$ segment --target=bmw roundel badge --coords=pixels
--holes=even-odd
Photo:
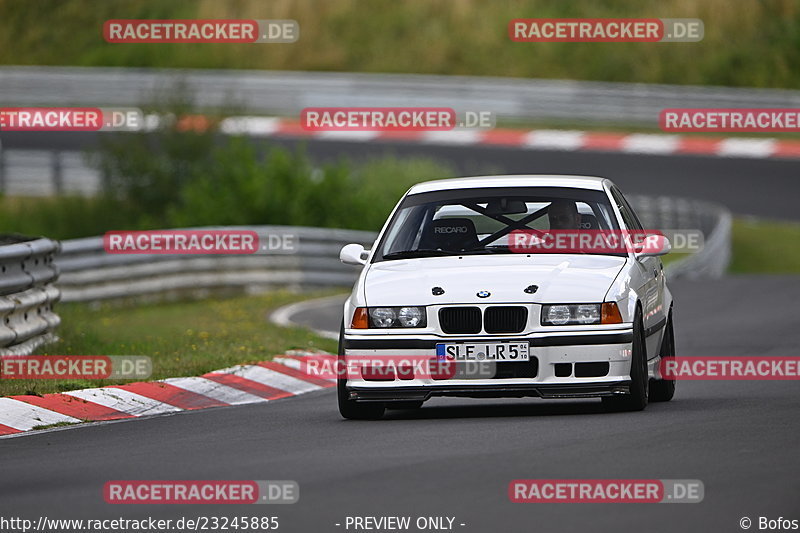
[[[490,296],[491,294],[489,291],[483,290],[476,293],[479,298],[486,298]]]

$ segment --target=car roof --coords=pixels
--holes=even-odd
[[[498,187],[563,187],[596,190],[603,190],[603,183],[609,181],[605,178],[590,176],[566,175],[499,175],[495,176],[480,176],[443,179],[423,182],[413,185],[408,193],[409,195],[437,191],[475,188]]]

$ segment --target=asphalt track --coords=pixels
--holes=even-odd
[[[675,401],[652,405],[643,413],[605,414],[591,401],[437,399],[418,411],[394,411],[378,422],[343,421],[330,391],[270,403],[193,412],[141,420],[90,425],[0,440],[0,517],[115,518],[278,515],[282,531],[344,531],[345,516],[454,516],[457,532],[741,531],[738,519],[748,515],[757,525],[759,516],[800,519],[800,465],[798,461],[800,382],[735,382],[680,382]],[[661,156],[592,152],[528,151],[507,148],[422,146],[399,143],[306,142],[309,153],[318,161],[383,154],[425,155],[452,162],[459,173],[582,173],[609,176],[629,193],[682,195],[721,202],[738,214],[799,221],[800,161],[682,156]],[[800,329],[796,311],[800,288],[795,276],[738,276],[716,281],[680,281],[672,284],[676,299],[676,336],[680,355],[798,355]],[[102,501],[102,484],[113,479],[290,479],[300,482],[300,502],[289,506],[111,506]],[[706,498],[699,504],[511,504],[507,498],[508,483],[517,478],[599,478],[702,479]],[[4,147],[83,149],[97,138],[80,134],[2,134]],[[337,328],[340,308],[329,305],[303,313],[295,319],[321,329]],[[296,141],[268,141],[292,146]]]
[[[399,157],[424,156],[448,162],[458,175],[550,173],[597,175],[610,178],[626,193],[683,196],[722,203],[738,215],[750,215],[771,219],[800,220],[797,199],[800,195],[800,159],[731,158],[699,155],[661,155],[590,151],[529,150],[513,147],[428,145],[398,142],[374,142],[370,143],[323,140],[289,140],[254,138],[254,142],[263,147],[278,145],[294,147],[299,143],[304,144],[310,156],[318,162],[332,161],[345,157],[355,160],[382,155],[395,155]],[[10,149],[40,149],[83,150],[95,145],[103,134],[91,133],[3,132],[0,137],[3,147]],[[442,176],[421,176],[421,180],[438,178]]]
[[[338,416],[333,392],[327,391],[270,403],[208,410],[127,422],[106,423],[0,440],[0,517],[115,518],[278,515],[281,531],[328,532],[344,531],[345,516],[455,516],[456,532],[610,532],[741,531],[738,520],[747,515],[758,525],[758,516],[800,518],[800,469],[798,461],[800,383],[767,381],[731,382],[681,382],[674,400],[639,413],[605,414],[591,401],[437,399],[417,411],[392,411],[384,420],[373,422],[344,421]],[[795,277],[736,276],[716,281],[681,281],[672,284],[676,300],[676,334],[679,355],[796,355],[800,340],[796,309],[800,288]],[[300,502],[284,506],[117,506],[103,503],[102,485],[114,479],[232,479],[297,480],[300,486]],[[506,495],[509,481],[520,478],[700,479],[705,483],[705,500],[696,504],[512,504]],[[334,302],[295,318],[325,330],[338,325],[340,309]]]

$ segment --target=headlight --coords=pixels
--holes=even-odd
[[[392,327],[399,328],[417,328],[426,326],[426,315],[424,307],[417,307],[407,306],[405,307],[373,307],[369,308],[368,312],[370,319],[370,327],[379,328],[388,328]]]
[[[418,327],[424,320],[424,313],[422,309],[418,307],[401,307],[397,314],[401,327]]]
[[[541,325],[563,325],[568,323],[571,317],[571,312],[569,306],[565,305],[549,305],[547,306],[543,306],[542,318]]]
[[[370,308],[369,313],[371,320],[373,326],[383,328],[391,327],[396,318],[396,314],[393,308],[380,308]]]
[[[600,305],[592,304],[586,305],[578,305],[575,311],[575,317],[579,324],[594,324],[600,322]]]
[[[580,325],[601,324],[601,304],[555,304],[553,305],[543,305],[540,323],[545,326],[558,325]]]

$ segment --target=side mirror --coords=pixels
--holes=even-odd
[[[650,234],[646,238],[642,244],[636,247],[635,251],[635,255],[637,259],[639,258],[661,256],[668,254],[671,250],[671,244],[668,238],[664,235]]]
[[[365,250],[363,245],[359,244],[347,244],[341,249],[339,257],[342,263],[352,265],[365,265],[369,251]]]

